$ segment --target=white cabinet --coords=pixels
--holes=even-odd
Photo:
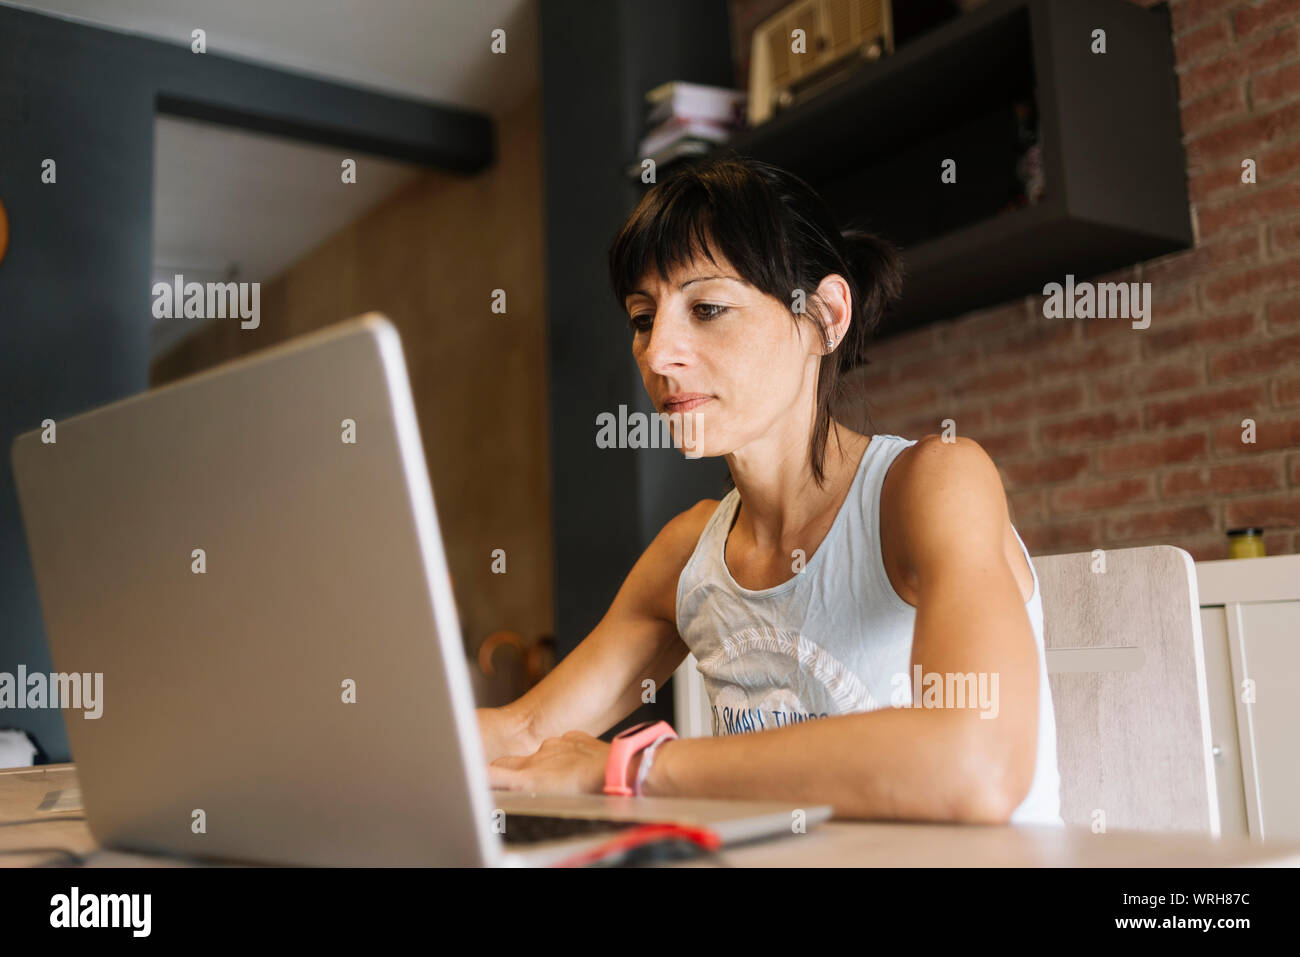
[[[1237,729],[1236,703],[1232,671],[1229,659],[1229,642],[1223,606],[1204,607],[1200,609],[1210,711],[1215,774],[1220,814],[1221,835],[1244,838],[1248,832],[1241,760]]]
[[[1197,571],[1222,831],[1225,836],[1246,836],[1262,839],[1300,839],[1300,555],[1282,556],[1197,563]]]

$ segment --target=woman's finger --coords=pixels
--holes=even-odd
[[[521,775],[519,771],[510,768],[498,767],[495,762],[488,767],[489,775],[489,784],[492,790],[517,790],[521,788],[520,779]]]

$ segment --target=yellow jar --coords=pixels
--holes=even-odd
[[[1229,554],[1231,559],[1262,557],[1266,554],[1262,537],[1262,528],[1248,528],[1230,529],[1227,533],[1229,540]]]

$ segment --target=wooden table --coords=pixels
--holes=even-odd
[[[1056,828],[1032,826],[974,826],[830,821],[805,833],[723,850],[724,860],[733,866],[750,867],[865,866],[910,867],[981,866],[1036,867],[1175,867],[1300,866],[1300,844],[1210,838],[1199,834],[1150,833],[1117,831],[1100,835],[1083,828]],[[8,852],[31,848],[63,849],[82,856],[93,855],[88,863],[103,866],[176,864],[166,859],[99,851],[79,810],[40,809],[43,804],[52,804],[55,793],[79,788],[72,763],[0,771],[0,867],[68,862],[56,849],[17,854]],[[4,826],[7,821],[56,819],[41,824]],[[676,866],[713,866],[707,862],[693,862]]]
[[[62,849],[84,856],[97,851],[97,845],[84,820],[82,810],[41,810],[42,804],[55,792],[79,789],[74,764],[53,764],[32,768],[0,770],[0,866],[20,866],[44,863],[69,863],[69,858],[54,849]],[[5,825],[10,822],[40,820],[44,823]],[[28,853],[13,853],[26,848],[35,849]]]
[[[1089,829],[1077,827],[944,825],[905,823],[867,823],[831,821],[810,829],[806,834],[721,851],[724,861],[734,867],[967,867],[1187,867],[1300,866],[1300,844],[1253,843],[1242,839],[1213,839],[1203,835],[1127,831],[1093,834]],[[676,866],[713,866],[704,861]]]

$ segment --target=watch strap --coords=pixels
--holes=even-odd
[[[634,755],[654,743],[664,734],[676,739],[676,733],[666,721],[643,722],[625,730],[613,738],[607,760],[604,793],[621,796],[631,796],[636,793],[627,780],[629,766]]]

